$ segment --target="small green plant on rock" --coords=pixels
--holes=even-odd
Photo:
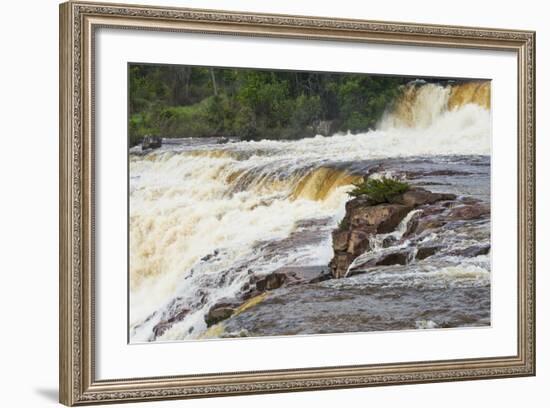
[[[355,188],[349,193],[352,197],[366,196],[375,204],[387,203],[394,197],[407,191],[410,187],[408,183],[389,178],[384,177],[379,179],[369,178],[358,184],[354,184]]]
[[[349,220],[345,217],[339,222],[338,227],[340,229],[348,229],[349,225]]]

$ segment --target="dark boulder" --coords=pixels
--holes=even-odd
[[[418,248],[415,257],[417,260],[421,260],[429,257],[433,255],[438,252],[441,248],[436,246],[431,246],[433,247],[422,247]]]
[[[259,279],[256,283],[256,289],[261,292],[269,290],[273,290],[281,287],[287,278],[286,274],[277,272],[276,272]]]
[[[467,248],[453,251],[451,254],[466,257],[475,257],[481,255],[485,255],[489,253],[491,248],[491,245],[476,245]]]
[[[393,265],[406,265],[408,262],[409,252],[394,252],[396,253],[391,253],[384,256],[376,262],[376,266]]]
[[[215,306],[211,308],[205,317],[205,321],[208,327],[228,318],[235,312],[236,308],[232,306],[226,305],[228,306]]]
[[[163,320],[153,327],[153,332],[156,337],[162,336],[166,331],[176,323],[183,320],[190,311],[189,309],[180,309],[176,314],[172,316],[167,319]]]

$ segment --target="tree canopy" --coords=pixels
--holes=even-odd
[[[400,86],[408,80],[403,78],[378,76],[366,74],[350,74],[199,67],[168,65],[131,64],[129,68],[129,133],[131,145],[137,144],[145,135],[155,135],[163,137],[186,137],[233,136],[248,140],[271,139],[295,139],[314,135],[317,131],[316,126],[321,121],[330,121],[332,131],[349,131],[353,133],[364,131],[375,126],[386,108],[400,92]]]

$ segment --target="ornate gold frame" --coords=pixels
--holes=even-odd
[[[525,31],[309,17],[240,13],[235,12],[76,2],[60,4],[60,374],[60,402],[70,405],[293,391],[505,377],[535,375],[535,32]],[[368,365],[168,377],[96,380],[94,373],[94,148],[93,53],[95,28],[107,27],[256,36],[421,45],[513,51],[517,53],[518,77],[518,345],[517,355],[486,358],[374,365]]]

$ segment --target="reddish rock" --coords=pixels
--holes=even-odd
[[[375,227],[372,232],[381,233],[392,232],[399,223],[411,209],[410,207],[398,204],[379,204],[377,205],[357,208],[353,210],[350,216],[351,228],[364,227]]]
[[[347,250],[348,246],[349,235],[350,235],[349,231],[345,230],[338,230],[340,229],[333,231],[332,236],[333,246],[334,250],[339,251],[343,251]]]
[[[364,252],[369,246],[369,238],[372,234],[364,230],[357,229],[359,230],[354,230],[348,234],[349,237],[346,250],[350,254],[357,256]]]
[[[356,197],[346,203],[346,213],[338,229],[332,233],[334,256],[330,264],[331,273],[336,279],[346,276],[349,267],[356,258],[363,253],[369,251],[371,240],[373,235],[393,232],[406,215],[414,209],[422,209],[409,220],[403,237],[408,237],[445,226],[449,221],[474,219],[484,217],[490,213],[490,207],[474,199],[457,199],[456,195],[452,194],[434,193],[421,188],[413,188],[392,198],[390,203],[375,204],[365,196]],[[369,266],[380,265],[406,264],[409,252],[401,252],[388,255],[376,261],[369,261]],[[435,254],[440,249],[435,247],[419,248],[415,258],[423,259]],[[393,240],[401,238],[389,236],[383,243],[384,248],[391,245]]]
[[[333,232],[333,247],[336,254],[330,264],[333,277],[341,277],[345,276],[350,265],[356,257],[368,250],[370,237],[376,234],[392,232],[411,209],[411,208],[401,204],[380,204],[374,205],[367,199],[361,197],[349,201],[346,205],[346,215],[339,228]]]
[[[345,276],[349,267],[355,258],[356,257],[348,253],[336,253],[331,261],[329,266],[330,266],[333,277],[338,278],[346,277]]]

